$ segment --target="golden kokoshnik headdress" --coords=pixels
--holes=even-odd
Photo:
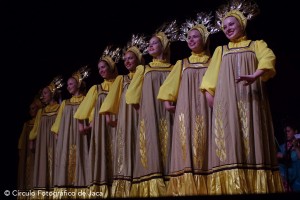
[[[51,92],[53,94],[64,85],[62,76],[61,75],[57,75],[59,76],[56,76],[48,86],[47,86]]]
[[[217,20],[216,22],[218,27],[222,29],[223,29],[223,21],[228,17],[232,16],[236,18],[240,23],[243,27],[245,31],[245,29],[247,25],[247,20],[251,20],[254,17],[258,15],[260,11],[257,4],[254,1],[250,0],[231,0],[226,4],[219,7],[216,11],[216,16]]]
[[[117,47],[118,48],[113,48],[112,45],[108,45],[110,46],[107,46],[103,52],[102,57],[101,55],[100,60],[103,60],[107,62],[109,66],[112,70],[113,72],[116,68],[116,63],[118,63],[121,57],[121,52],[120,54],[121,48]]]
[[[173,21],[165,23],[158,28],[155,32],[154,36],[158,37],[160,40],[163,46],[163,51],[165,52],[169,52],[170,48],[170,42],[177,41],[178,41],[179,37],[179,28],[176,22],[176,20],[173,20]]]
[[[90,67],[89,69],[87,65],[82,67],[81,68],[72,74],[72,77],[78,82],[79,88],[81,84],[84,79],[87,78],[90,74],[90,70],[91,72]]]
[[[190,31],[194,29],[198,30],[202,36],[204,43],[206,44],[207,39],[209,35],[217,32],[221,30],[215,27],[213,22],[214,18],[213,14],[211,13],[199,12],[201,13],[197,13],[197,16],[195,20],[190,20],[192,19],[187,20],[181,25],[180,30],[179,40],[183,41],[187,41],[187,36]]]
[[[133,34],[130,41],[128,42],[126,46],[123,50],[123,54],[124,54],[129,51],[133,52],[137,57],[139,61],[139,63],[142,63],[143,58],[142,60],[143,55],[147,54],[148,41],[147,43],[146,38],[144,35]]]

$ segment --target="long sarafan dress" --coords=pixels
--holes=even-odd
[[[134,167],[133,168],[133,181],[130,193],[130,196],[135,197],[156,197],[166,195],[166,190],[169,171],[170,148],[172,135],[173,117],[165,108],[163,103],[156,98],[160,87],[172,69],[173,65],[161,60],[153,59],[154,60],[145,66],[139,65],[126,94],[126,102],[130,104],[140,104],[139,112],[138,129],[136,140]]]
[[[56,118],[60,105],[56,102],[46,106],[46,107],[39,110],[36,117],[33,129],[31,130],[29,138],[31,140],[35,140],[35,157],[33,177],[33,187],[35,194],[35,198],[42,199],[50,197],[43,192],[53,192],[54,188],[53,179],[54,175],[55,157],[56,142],[55,135],[51,132],[51,128]]]
[[[107,96],[100,109],[100,114],[105,113],[109,113],[116,114],[118,119],[116,129],[114,136],[113,151],[113,177],[112,192],[111,197],[129,197],[131,186],[134,160],[135,144],[137,130],[138,124],[138,112],[134,109],[132,105],[126,104],[125,95],[134,73],[131,72],[127,75],[121,75],[117,77],[112,86]]]
[[[240,194],[269,193],[282,192],[283,189],[278,168],[271,112],[270,113],[269,104],[264,82],[275,75],[275,55],[263,40],[251,41],[243,37],[235,42],[231,42],[227,45],[217,47],[211,61],[200,88],[214,94],[214,98],[212,122],[212,131],[209,145],[210,145],[209,165],[210,173],[208,181],[209,194]],[[244,82],[236,83],[236,79],[241,75],[253,74],[258,69],[263,69],[268,70],[264,75],[248,86],[243,86]]]
[[[63,101],[60,107],[60,109],[51,130],[57,134],[57,143],[56,154],[55,159],[54,182],[55,191],[59,194],[63,194],[64,191],[72,192],[72,194],[77,194],[82,191],[86,191],[87,185],[88,144],[87,135],[79,134],[79,129],[78,120],[73,117],[76,111],[80,104],[83,100],[85,96],[83,95],[79,95],[77,96],[73,96],[69,99]],[[61,198],[70,198],[70,196],[64,196],[62,195]]]
[[[210,127],[211,111],[207,103],[205,95],[199,90],[199,86],[206,71],[209,63],[210,58],[207,52],[196,54],[192,52],[191,56],[182,60],[177,61],[172,71],[169,75],[164,83],[161,87],[158,95],[158,99],[176,103],[176,109],[174,119],[174,124],[172,137],[171,154],[170,158],[171,162],[170,167],[170,179],[167,191],[168,196],[179,196],[206,195],[207,191],[206,180],[208,168],[208,147],[207,140],[209,135]]]
[[[115,79],[111,79],[109,80],[104,80],[104,82],[99,85],[95,85],[90,88],[85,98],[78,108],[74,116],[77,119],[85,120],[89,118],[92,125],[90,138],[88,163],[89,167],[88,176],[88,185],[89,189],[88,194],[88,198],[105,198],[110,197],[110,193],[112,184],[113,170],[112,168],[113,164],[112,151],[113,135],[116,129],[111,127],[106,124],[105,116],[99,115],[100,108],[109,91],[111,86]]]
[[[34,156],[35,156],[34,152],[30,150],[29,145],[29,135],[34,125],[35,117],[23,123],[23,128],[21,134],[19,138],[18,147],[19,152],[18,171],[18,182],[17,189],[21,191],[29,192],[32,188],[33,173],[34,163]]]

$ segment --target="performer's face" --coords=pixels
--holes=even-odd
[[[196,29],[194,29],[188,32],[187,43],[189,48],[195,53],[201,53],[201,52],[203,49],[204,43],[203,45],[203,40],[202,36],[198,30]]]
[[[244,35],[244,31],[242,26],[236,18],[232,16],[230,16],[225,19],[224,18],[223,25],[223,31],[228,39],[232,41],[238,39]]]
[[[151,38],[149,42],[148,52],[151,56],[156,57],[158,57],[162,55],[163,53],[163,47],[161,42],[159,38],[154,36],[154,37]]]
[[[42,92],[42,100],[45,104],[49,104],[51,102],[52,98],[53,97],[51,92],[49,88],[47,87],[45,87]]]
[[[67,90],[68,90],[70,94],[75,95],[79,90],[79,86],[77,80],[74,78],[72,77],[68,79],[67,86]]]
[[[130,71],[134,71],[139,62],[138,63],[138,59],[137,57],[133,52],[129,51],[124,55],[124,64],[126,68]]]
[[[98,69],[99,73],[102,78],[107,79],[111,78],[112,74],[112,73],[108,64],[106,63],[108,62],[106,62],[102,60],[102,62],[101,60],[98,64]]]
[[[37,104],[33,103],[32,103],[29,108],[29,113],[31,117],[35,117],[39,108]]]

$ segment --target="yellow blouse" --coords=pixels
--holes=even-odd
[[[183,69],[182,68],[182,60],[178,60],[170,73],[167,77],[163,84],[160,88],[157,98],[157,99],[165,101],[169,101],[173,102],[177,101],[178,93],[180,85],[181,77]],[[190,63],[206,63],[209,59],[210,58],[205,51],[199,54],[192,52],[192,54],[189,58]]]
[[[154,59],[149,64],[145,66],[141,65],[137,66],[136,71],[130,84],[128,88],[125,96],[127,105],[128,104],[139,104],[142,91],[142,89],[144,76],[147,72],[155,70],[160,71],[171,71],[173,67],[174,66],[164,60]]]
[[[32,129],[29,136],[29,140],[35,140],[37,136],[38,129],[41,119],[42,115],[52,115],[56,114],[56,112],[59,108],[60,104],[59,104],[56,102],[48,105],[44,108],[39,109],[39,110],[36,116],[33,128]]]
[[[90,122],[93,119],[94,109],[96,103],[98,98],[98,94],[97,85],[93,85],[89,90],[86,96],[78,108],[75,114],[74,113],[74,118],[81,120],[89,119]],[[109,80],[104,80],[103,84],[102,82],[101,85],[102,89],[106,91],[109,91],[110,87],[111,87],[115,79],[111,79]]]
[[[254,44],[254,51],[256,55],[258,61],[258,65],[257,69],[266,70],[267,70],[261,77],[262,81],[267,81],[268,79],[273,77],[276,74],[275,65],[276,58],[272,50],[268,48],[267,44],[262,40],[256,40]],[[200,86],[200,90],[203,92],[207,91],[208,92],[212,95],[214,96],[220,67],[222,58],[222,46],[218,46],[215,50],[208,68],[203,78],[202,82]],[[245,36],[239,40],[234,42],[229,42],[228,47],[230,48],[245,47],[249,45],[251,41],[252,40],[247,40]]]
[[[62,102],[56,118],[54,123],[51,128],[51,131],[57,134],[59,130],[60,125],[63,111],[65,107],[66,101],[67,100],[63,100],[63,102]],[[79,96],[73,96],[69,99],[71,103],[78,103],[82,102],[85,96],[81,95],[77,95]]]
[[[118,113],[120,102],[121,95],[123,90],[123,82],[124,77],[123,75],[119,75],[115,80],[111,87],[107,96],[103,102],[100,109],[99,114],[109,113],[116,114]],[[130,72],[128,75],[131,80],[133,78],[134,72]]]

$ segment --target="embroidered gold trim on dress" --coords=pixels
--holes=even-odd
[[[165,167],[165,164],[167,156],[167,149],[168,139],[167,141],[168,135],[168,131],[167,120],[165,118],[161,118],[163,119],[160,119],[159,130],[159,135],[161,147],[161,151],[163,160],[163,164]]]
[[[59,109],[60,105],[61,104],[54,103],[56,104],[46,106],[46,107],[42,109],[42,116],[51,116],[56,115]]]
[[[72,144],[69,149],[68,166],[68,184],[74,184],[75,180],[75,176],[76,162],[76,145],[74,144]]]
[[[129,76],[130,75],[123,75],[123,81],[122,88],[124,91],[124,88],[128,87],[129,83],[130,85],[131,80]]]
[[[68,99],[65,101],[65,105],[80,105],[83,100],[83,98],[81,101],[75,102],[71,102],[70,99]]]
[[[220,104],[218,102],[215,109],[216,109],[215,126],[214,130],[215,138],[215,142],[217,147],[216,151],[216,155],[219,157],[220,161],[224,162],[226,159],[226,151],[224,135],[223,122],[221,117],[222,115],[222,108]]]
[[[53,162],[53,150],[54,149],[50,148],[48,150],[48,168],[49,170],[47,174],[48,178],[48,179],[50,182],[51,184],[52,182],[53,173],[52,175],[53,166],[52,168]]]
[[[147,74],[148,72],[155,71],[163,71],[170,72],[172,70],[173,66],[174,65],[168,64],[169,65],[165,67],[161,66],[156,66],[146,65],[145,71],[144,74]]]
[[[193,137],[193,161],[195,166],[202,166],[203,164],[204,155],[204,151],[206,144],[205,140],[206,140],[205,134],[205,129],[204,116],[200,116],[198,115],[196,116],[195,127]]]
[[[135,184],[140,183],[145,181],[149,181],[153,180],[152,181],[156,179],[156,180],[160,180],[163,179],[163,175],[160,173],[152,173],[154,174],[150,174],[139,177],[133,178],[132,183]]]
[[[116,149],[118,157],[117,158],[117,166],[118,174],[120,174],[123,170],[124,164],[123,166],[123,161],[124,145],[124,141],[122,135],[123,137],[122,133],[122,129],[120,129],[122,128],[118,129],[117,134],[117,140],[118,148]]]
[[[244,157],[246,158],[248,157],[250,152],[249,139],[249,132],[248,121],[247,114],[248,112],[246,104],[244,101],[240,100],[239,102],[238,100],[238,106],[240,122],[243,140],[243,149]]]
[[[179,118],[179,129],[180,139],[182,154],[183,161],[187,160],[186,159],[186,134],[184,122],[184,114],[182,113],[178,116]]]
[[[140,148],[141,162],[144,168],[148,168],[147,163],[148,165],[147,160],[147,155],[146,146],[145,125],[144,119],[140,121],[140,134],[139,132],[140,138],[139,142],[140,144]]]
[[[116,198],[124,198],[129,197],[130,190],[131,186],[131,181],[125,180],[114,180],[114,182],[112,186],[112,193],[111,197]]]

